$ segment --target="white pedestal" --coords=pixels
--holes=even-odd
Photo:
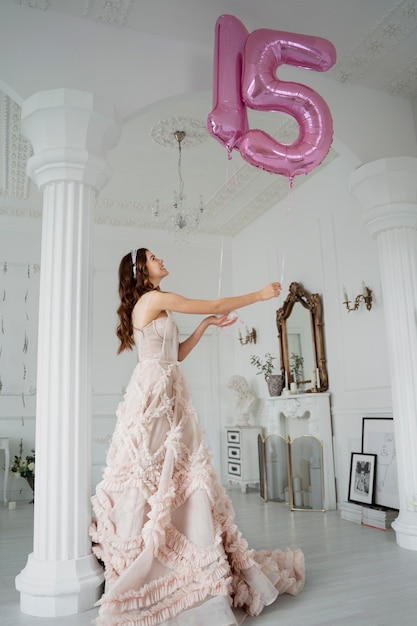
[[[34,554],[30,554],[24,571],[16,577],[16,587],[20,592],[20,607],[22,612],[33,616],[44,617],[66,616],[80,613],[92,608],[101,595],[103,580],[103,571],[95,556],[91,554],[80,558],[69,559],[62,561],[48,561],[36,559]]]

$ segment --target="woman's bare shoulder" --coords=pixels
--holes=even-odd
[[[140,297],[133,310],[132,315],[133,326],[135,330],[140,330],[142,329],[156,319],[167,316],[166,310],[164,306],[164,298],[161,297],[162,293],[158,290],[153,290],[148,292],[147,292]]]

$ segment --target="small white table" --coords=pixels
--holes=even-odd
[[[4,482],[4,492],[3,496],[5,507],[8,501],[7,496],[7,490],[9,473],[10,463],[9,439],[10,437],[6,436],[0,435],[0,450],[4,450],[5,456]]]

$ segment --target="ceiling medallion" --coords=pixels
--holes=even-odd
[[[200,120],[183,117],[176,117],[162,120],[152,127],[150,133],[152,140],[157,144],[167,148],[178,148],[178,143],[175,134],[178,129],[185,132],[185,136],[182,142],[184,148],[195,147],[207,139],[209,135],[207,130],[206,123]]]

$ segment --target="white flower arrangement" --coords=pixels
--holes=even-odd
[[[13,461],[10,466],[10,471],[13,476],[17,478],[21,477],[27,479],[29,483],[34,479],[35,473],[35,450],[33,449],[31,450],[31,454],[23,458],[23,445],[21,439],[19,449],[19,455],[15,455]]]

